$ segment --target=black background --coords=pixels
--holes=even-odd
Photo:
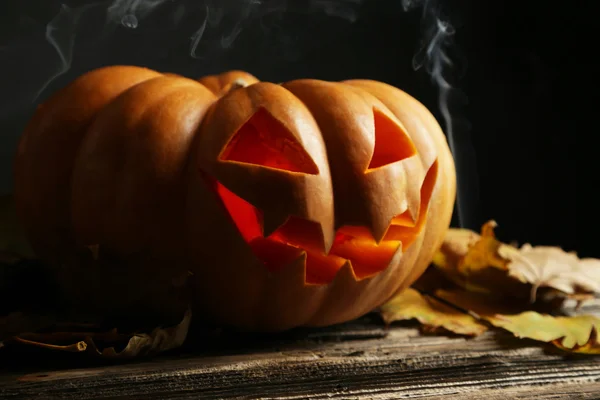
[[[247,70],[260,78],[276,82],[304,77],[337,80],[351,78],[377,79],[402,88],[423,102],[445,127],[438,105],[438,89],[424,68],[414,71],[412,61],[434,20],[424,16],[420,7],[406,12],[400,0],[207,1],[166,0],[153,10],[137,7],[137,28],[127,28],[120,24],[124,9],[106,7],[111,4],[128,5],[137,1],[67,2],[68,9],[55,0],[3,0],[0,10],[0,193],[11,191],[11,164],[17,138],[37,103],[81,73],[106,64],[135,64],[195,77],[234,68]],[[586,256],[600,257],[593,238],[577,236],[576,145],[578,153],[583,145],[581,132],[589,131],[596,119],[590,106],[595,99],[595,40],[593,2],[556,3],[537,1],[522,2],[459,0],[439,3],[445,17],[456,27],[447,51],[455,63],[444,75],[455,87],[450,103],[457,146],[456,158],[465,213],[462,224],[473,229],[492,217],[499,223],[498,233],[502,239],[559,246]],[[45,38],[48,24],[54,18],[50,31],[64,50],[73,44],[69,67],[37,95],[47,82],[65,67],[53,46]],[[190,50],[193,36],[202,26],[208,8],[209,18],[193,57]]]

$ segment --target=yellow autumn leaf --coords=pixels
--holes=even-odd
[[[588,315],[566,316],[554,316],[542,314],[532,311],[528,311],[515,315],[504,315],[498,314],[491,316],[484,316],[484,318],[496,326],[512,332],[516,337],[527,338],[545,342],[551,342],[562,338],[562,345],[566,348],[571,348],[584,345],[588,343],[593,328],[600,326],[600,319],[594,316]]]
[[[600,355],[600,343],[598,343],[598,329],[596,324],[592,328],[591,333],[588,340],[585,344],[581,345],[577,344],[572,347],[567,347],[564,342],[566,338],[561,338],[551,341],[555,346],[562,350],[574,353],[585,354]]]
[[[426,331],[436,331],[443,330],[467,336],[476,336],[482,334],[491,326],[503,329],[520,338],[526,338],[552,344],[562,350],[574,353],[589,354],[600,354],[600,345],[597,340],[597,330],[600,326],[600,318],[592,315],[554,316],[544,314],[525,308],[525,304],[503,302],[493,297],[483,294],[470,292],[460,288],[435,290],[430,294],[422,294],[417,290],[410,288],[398,294],[379,309],[380,313],[387,324],[396,321],[417,319]]]
[[[526,338],[551,343],[564,350],[581,353],[594,354],[600,354],[600,347],[596,341],[595,330],[600,327],[600,318],[592,315],[554,316],[539,313],[531,310],[521,311],[514,305],[499,303],[491,298],[461,290],[439,290],[435,292],[435,296],[459,307],[474,313],[480,318],[499,328],[509,331],[519,338]]]
[[[380,312],[385,323],[389,324],[396,321],[416,319],[429,330],[438,329],[443,329],[458,334],[470,336],[476,336],[486,331],[487,327],[479,322],[473,317],[457,310],[436,300],[422,294],[413,288],[409,288],[398,294],[380,308]]]

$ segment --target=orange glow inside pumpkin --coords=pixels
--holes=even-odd
[[[346,262],[350,262],[357,279],[370,277],[386,269],[400,245],[405,250],[413,243],[426,222],[427,208],[437,176],[437,161],[428,171],[421,188],[421,201],[419,214],[416,222],[412,221],[408,211],[394,218],[383,240],[378,244],[366,227],[345,226],[338,229],[332,247],[327,255],[322,250],[323,237],[319,223],[292,216],[267,238],[263,234],[263,216],[261,211],[232,192],[219,182],[213,180],[215,190],[236,227],[253,252],[269,271],[276,272],[290,264],[304,253],[306,254],[306,284],[325,284],[331,282]],[[242,162],[295,172],[318,174],[318,169],[310,157],[287,129],[265,110],[259,109],[231,140],[221,155],[222,160]],[[377,168],[406,158],[416,154],[416,149],[404,131],[383,113],[374,109],[376,140],[375,149],[369,168]]]

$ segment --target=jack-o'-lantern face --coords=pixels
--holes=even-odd
[[[61,270],[60,286],[65,295],[102,315],[160,312],[191,304],[194,315],[244,329],[276,331],[299,326],[320,326],[347,321],[373,310],[397,292],[410,286],[425,270],[449,227],[456,191],[456,176],[452,156],[441,127],[425,106],[406,93],[385,83],[366,80],[335,82],[297,80],[277,85],[263,82],[243,71],[233,71],[194,80],[131,66],[111,66],[85,73],[40,106],[24,132],[15,164],[15,206],[37,256]],[[101,250],[89,269],[89,257],[79,257],[87,245]],[[184,288],[173,286],[183,275],[189,277]]]
[[[415,145],[403,126],[389,110],[372,95],[348,85],[302,80],[280,85],[260,83],[233,91],[216,103],[207,115],[197,138],[199,155],[197,165],[243,239],[269,271],[278,272],[305,254],[306,284],[325,284],[331,282],[346,263],[350,264],[358,280],[373,276],[387,268],[395,254],[406,250],[413,242],[423,227],[430,196],[435,183],[438,164],[423,165]]]

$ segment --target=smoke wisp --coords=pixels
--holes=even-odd
[[[460,90],[451,84],[448,75],[458,75],[462,73],[449,53],[453,45],[453,37],[455,30],[448,18],[444,17],[440,5],[434,0],[402,0],[402,4],[405,11],[410,11],[420,7],[422,11],[422,23],[424,32],[421,46],[413,58],[412,62],[414,71],[424,67],[438,91],[438,107],[445,126],[445,130],[451,151],[456,165],[457,175],[457,192],[456,207],[458,223],[462,227],[477,229],[474,222],[478,198],[478,180],[476,174],[475,153],[467,136],[469,127],[464,119],[458,119],[450,109],[453,104],[466,102],[466,98]],[[459,121],[461,129],[457,129]]]
[[[81,17],[88,11],[98,5],[97,2],[77,8],[72,8],[62,3],[59,13],[46,25],[45,37],[49,44],[54,48],[59,59],[59,65],[50,75],[39,89],[34,96],[34,101],[37,100],[47,87],[51,83],[58,77],[64,74],[70,69],[73,57],[73,50],[76,33]]]
[[[82,15],[89,13],[104,13],[106,23],[104,33],[114,34],[119,32],[119,28],[135,30],[144,28],[144,22],[155,14],[170,14],[171,26],[177,26],[187,18],[195,18],[195,30],[189,34],[189,56],[194,59],[202,59],[214,55],[216,51],[225,51],[231,47],[245,27],[268,15],[276,13],[289,13],[324,14],[328,16],[345,20],[351,23],[356,21],[363,0],[311,0],[307,2],[293,2],[286,0],[202,0],[198,1],[178,0],[105,0],[77,7],[71,7],[66,4],[62,4],[59,11],[46,27],[46,40],[54,49],[60,61],[59,67],[51,72],[49,76],[32,97],[31,102],[37,101],[47,88],[59,77],[69,71],[72,65],[74,44],[77,37]],[[162,27],[151,27],[156,30]]]

